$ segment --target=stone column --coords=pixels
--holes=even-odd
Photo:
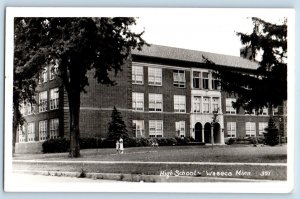
[[[205,142],[204,135],[204,125],[202,128],[202,133],[201,131],[202,135],[202,142],[204,143]]]

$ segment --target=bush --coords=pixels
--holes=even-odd
[[[101,146],[101,139],[95,138],[80,138],[79,142],[80,146],[80,149],[85,149],[96,148],[100,148]]]
[[[183,138],[179,137],[174,138],[176,139],[177,143],[177,145],[182,146],[187,145],[191,142],[192,138],[186,137]]]
[[[70,141],[65,139],[66,138],[58,138],[54,139],[49,139],[43,142],[45,143],[42,144],[43,152],[44,153],[54,153],[65,152],[69,151],[70,145]]]
[[[230,138],[226,140],[228,141],[224,142],[226,143],[224,144],[231,145],[236,143],[236,139],[234,138]]]

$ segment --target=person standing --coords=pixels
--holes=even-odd
[[[124,152],[123,140],[121,136],[119,140],[119,145],[120,153],[123,154]]]
[[[120,153],[119,148],[120,150],[120,144],[118,139],[116,142],[116,149],[117,153]]]

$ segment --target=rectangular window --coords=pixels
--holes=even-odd
[[[57,109],[58,109],[59,105],[59,89],[57,88],[53,88],[55,89],[51,89],[50,92],[50,110]]]
[[[26,105],[27,111],[28,116],[29,115],[33,114],[33,109],[34,111],[32,104],[31,103],[27,103],[27,107]]]
[[[201,72],[195,71],[193,73],[193,88],[199,88],[200,90],[201,86]]]
[[[160,86],[162,85],[162,69],[158,68],[153,68],[149,67],[148,70],[148,83],[149,85]]]
[[[149,120],[149,137],[163,137],[163,121],[161,120]]]
[[[250,115],[255,115],[255,110],[250,111],[246,110],[245,109],[245,114]]]
[[[176,134],[176,136],[181,137],[185,137],[185,121],[178,121],[180,122],[175,122]]]
[[[219,90],[219,81],[215,74],[213,72],[212,75],[212,81],[211,79],[212,85],[212,90]]]
[[[226,114],[236,114],[236,109],[234,108],[233,107],[232,103],[237,101],[235,100],[237,99],[231,98],[226,98]]]
[[[266,128],[268,127],[268,122],[260,122],[259,125],[259,135],[262,135],[266,132],[265,129]]]
[[[219,102],[220,104],[219,99],[218,97],[213,97],[212,100],[212,107],[213,113],[219,113]]]
[[[186,111],[186,96],[182,95],[174,95],[174,112],[181,113],[185,113]]]
[[[20,108],[20,113],[24,116],[28,115],[27,114],[26,107],[26,105],[23,101],[21,104],[20,102],[19,110]]]
[[[227,137],[237,138],[236,137],[236,122],[227,122]]]
[[[133,92],[132,95],[132,109],[136,111],[144,111],[144,93],[139,93]]]
[[[20,124],[17,129],[17,133],[19,137],[18,142],[19,140],[19,144],[20,143],[26,142],[26,135],[25,126],[23,125],[21,126]]]
[[[268,108],[265,107],[263,108],[262,109],[258,111],[258,115],[263,115],[267,116],[268,114]]]
[[[278,107],[274,108],[273,109],[273,115],[279,115]]]
[[[48,130],[47,120],[43,120],[45,121],[40,121],[39,124],[39,140],[42,141],[46,140],[47,138],[47,128]]]
[[[132,66],[132,83],[135,84],[143,84],[144,77],[142,76],[144,76],[143,73],[143,67],[141,66]]]
[[[185,81],[186,83],[185,76],[185,71],[181,70],[174,70],[173,73],[173,85],[180,88],[184,88],[185,86]]]
[[[40,73],[39,80],[39,84],[46,83],[48,79],[48,71],[47,67],[44,67],[42,72]]]
[[[133,120],[133,131],[134,135],[138,138],[143,137],[145,137],[145,134],[144,129],[145,131],[144,124],[144,120]]]
[[[210,98],[208,97],[203,97],[203,113],[210,113]]]
[[[251,137],[256,136],[256,126],[255,122],[246,122],[246,136],[247,136]]]
[[[59,119],[57,118],[53,119],[51,119],[50,122],[50,138],[55,139],[53,138],[58,138],[59,134]]]
[[[47,111],[47,91],[43,91],[45,92],[40,92],[39,95],[39,112],[42,112]]]
[[[194,112],[200,113],[201,111],[201,97],[197,96],[194,97],[194,103],[193,101],[194,106],[193,109],[194,107]]]
[[[35,124],[33,123],[28,123],[27,130],[28,142],[34,142],[35,140]]]
[[[203,72],[202,74],[203,84],[202,82],[203,89],[209,89],[209,73],[207,72]]]
[[[52,80],[57,76],[58,72],[58,65],[56,64],[54,65],[50,65],[50,78],[48,79]]]
[[[162,112],[163,108],[163,99],[162,94],[153,94],[149,93],[149,111],[158,112]]]

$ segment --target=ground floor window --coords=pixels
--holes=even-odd
[[[143,137],[145,136],[144,131],[144,120],[133,120],[133,131],[136,137]]]
[[[149,137],[163,137],[163,121],[161,120],[149,120]]]
[[[47,136],[47,126],[48,128],[47,124],[47,120],[43,120],[45,121],[40,121],[39,124],[39,140],[42,141],[46,140]]]
[[[235,138],[236,136],[236,122],[227,122],[227,137],[230,137]]]
[[[19,140],[19,143],[25,142],[26,140],[25,127],[23,125],[19,125],[17,129],[17,133],[19,137],[18,142]]]
[[[260,122],[259,125],[259,135],[263,135],[265,132],[265,128],[269,127],[268,126],[268,122]]]
[[[53,119],[51,119],[50,122],[50,138],[57,138],[59,135],[59,119],[57,118]]]
[[[254,136],[256,135],[256,126],[255,122],[246,122],[246,136],[251,136],[249,137]]]
[[[185,121],[178,121],[180,122],[175,122],[176,134],[176,136],[181,137],[185,137]]]
[[[33,123],[28,123],[27,130],[28,142],[34,142],[35,140],[35,124]]]

